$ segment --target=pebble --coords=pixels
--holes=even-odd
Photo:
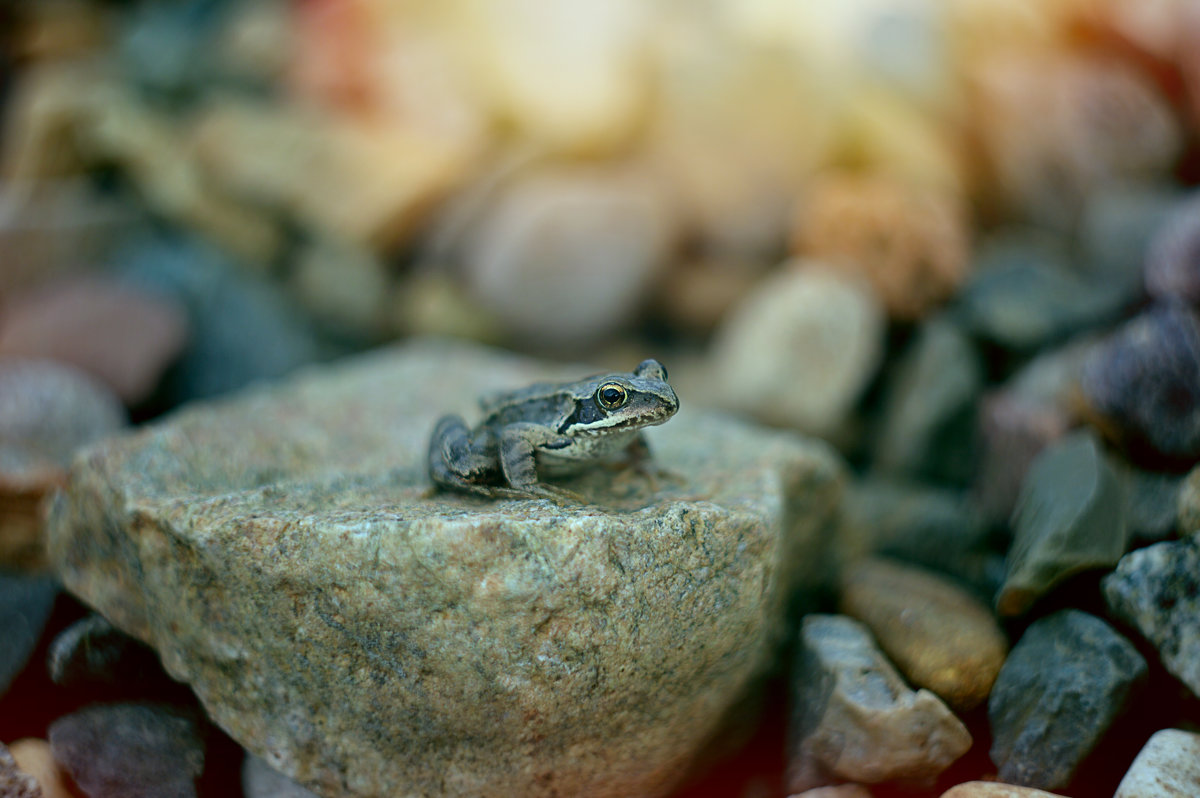
[[[664,269],[675,237],[675,224],[667,196],[647,176],[580,167],[548,169],[528,173],[509,186],[483,214],[471,236],[466,255],[466,283],[475,299],[525,345],[541,350],[563,350],[604,341],[633,322]]]
[[[1102,738],[1146,675],[1147,665],[1132,644],[1097,617],[1075,610],[1063,610],[1032,623],[1014,647],[1000,672],[989,699],[988,714],[993,740],[990,754],[1002,781],[1047,790],[1061,789],[1070,781],[1076,769]]]
[[[1008,652],[1007,639],[987,607],[953,582],[924,569],[878,558],[869,558],[850,565],[842,577],[841,612],[864,623],[874,635],[879,646],[912,685],[933,691],[958,713],[968,711],[985,701]]]
[[[880,366],[884,348],[885,318],[877,299],[867,287],[831,272],[815,267],[785,269],[761,282],[716,331],[712,352],[713,389],[722,404],[775,424],[790,426],[815,434],[834,434],[848,419],[857,400]]]
[[[866,787],[856,784],[842,784],[840,785],[819,787],[799,793],[792,794],[787,798],[872,798],[871,792]]]
[[[75,687],[99,684],[114,684],[120,682],[142,686],[156,678],[166,680],[156,655],[152,650],[114,627],[102,616],[95,614],[74,623],[58,634],[52,642],[47,655],[47,666],[51,680],[61,687]]]
[[[1144,453],[1146,446],[1153,453],[1172,461],[1200,459],[1200,320],[1193,312],[1179,305],[1161,305],[1152,308],[1124,324],[1093,351],[1085,363],[1081,383],[1084,395],[1091,407],[1120,431],[1124,443],[1136,453]]]
[[[1003,557],[992,552],[988,544],[988,529],[960,491],[899,480],[872,477],[851,482],[843,506],[847,525],[863,538],[866,552],[893,558],[929,568],[959,580],[990,600],[1001,584],[989,576],[995,569],[1003,576]]]
[[[193,239],[166,235],[132,238],[114,258],[128,283],[168,296],[187,309],[192,333],[189,343],[163,384],[164,401],[173,406],[187,401],[231,392],[252,382],[277,377],[317,359],[323,350],[305,317],[268,281],[237,267],[226,257]]]
[[[40,640],[59,591],[59,584],[50,577],[0,572],[0,638],[5,642],[0,648],[0,696],[4,693],[23,668]]]
[[[1192,536],[1182,540],[1162,542],[1132,552],[1122,558],[1115,571],[1102,580],[1103,593],[1109,607],[1115,615],[1134,627],[1158,650],[1165,668],[1189,687],[1194,694],[1200,697],[1200,537]]]
[[[967,336],[952,323],[943,319],[932,319],[921,326],[888,382],[883,406],[881,428],[875,438],[874,467],[884,473],[909,475],[944,483],[961,485],[969,481],[976,457],[977,400],[984,380],[982,360]]]
[[[792,234],[792,251],[801,257],[827,264],[869,283],[892,318],[911,321],[922,318],[954,294],[966,277],[969,260],[969,237],[965,211],[957,195],[882,175],[831,174],[814,180],[801,199]]]
[[[1124,480],[1128,499],[1127,506],[1128,520],[1131,540],[1139,544],[1143,544],[1161,541],[1173,536],[1176,530],[1183,478],[1174,473],[1152,472],[1130,467]]]
[[[1064,798],[1058,794],[1032,788],[994,782],[974,781],[960,784],[943,793],[939,798]]]
[[[55,720],[50,726],[48,737],[55,758],[90,798],[196,798],[196,781],[204,768],[204,743],[195,721],[190,714],[168,706],[148,703],[120,703],[89,706]]]
[[[1036,601],[1069,576],[1091,569],[1113,567],[1124,553],[1128,537],[1124,492],[1117,476],[1093,434],[1086,430],[1069,435],[1037,456],[1026,475],[1012,520],[1014,539],[1009,551],[1006,579],[996,598],[996,610],[1004,617],[1024,614]]]
[[[248,753],[243,762],[241,780],[245,798],[318,798],[316,794],[308,790],[274,769],[262,758]]]
[[[35,776],[21,768],[10,752],[9,748],[0,742],[0,796],[7,798],[43,798],[43,792]]]
[[[926,690],[911,691],[875,644],[866,627],[848,617],[810,614],[802,622],[800,647],[791,679],[793,709],[789,724],[786,788],[793,793],[841,780],[869,784],[891,781],[927,784],[971,747],[971,737],[964,726],[935,695]]]
[[[75,798],[78,793],[69,786],[69,778],[55,759],[49,742],[38,738],[24,738],[13,742],[9,747],[12,756],[21,770],[35,777],[41,788],[43,798]]]
[[[48,359],[75,366],[108,386],[128,405],[135,405],[148,397],[167,368],[183,349],[187,336],[186,317],[181,308],[166,299],[106,279],[81,277],[49,284],[10,299],[0,310],[0,355]]]
[[[360,246],[328,237],[323,237],[304,246],[294,258],[293,271],[289,278],[289,286],[301,305],[331,334],[343,336],[362,343],[375,342],[382,337],[388,305],[389,283],[383,262],[370,251]]]
[[[45,495],[65,482],[68,463],[78,449],[121,428],[127,422],[120,401],[103,384],[71,367],[50,362],[0,357],[0,563],[23,568],[38,568],[44,565],[41,506]]]
[[[1179,529],[1186,534],[1192,534],[1200,532],[1200,466],[1193,468],[1179,488],[1177,512]]]
[[[1155,732],[1139,753],[1117,788],[1114,798],[1190,798],[1200,794],[1200,734],[1176,729],[1166,729]]]
[[[1200,307],[1200,193],[1194,193],[1176,205],[1170,216],[1156,231],[1145,255],[1145,281],[1147,293],[1155,299],[1166,301],[1179,301]]]
[[[1163,224],[1179,206],[1181,192],[1172,186],[1155,183],[1139,183],[1126,186],[1111,186],[1086,198],[1079,226],[1079,267],[1090,279],[1117,282],[1135,296],[1145,289],[1147,251]]]

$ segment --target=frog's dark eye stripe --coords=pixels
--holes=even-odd
[[[627,393],[624,387],[617,383],[607,383],[599,387],[596,393],[596,400],[603,407],[608,410],[613,410],[621,407],[626,403],[628,398]]]

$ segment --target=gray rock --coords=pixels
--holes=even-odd
[[[992,690],[987,709],[994,743],[989,754],[999,769],[1000,781],[1053,791],[1067,784],[1078,766],[1108,730],[1146,674],[1147,666],[1132,644],[1098,618],[1076,610],[1063,610],[1033,623],[1011,651]]]
[[[1177,511],[1179,529],[1186,534],[1200,533],[1200,466],[1193,468],[1179,488]]]
[[[890,781],[928,783],[970,748],[972,740],[965,727],[930,690],[911,691],[875,644],[867,627],[845,616],[809,615],[803,621],[798,656],[792,675],[793,709],[788,731],[789,738],[786,789],[793,793],[841,780],[869,784]]]
[[[249,754],[244,759],[241,779],[245,798],[318,798],[318,796],[272,768],[260,757]]]
[[[12,755],[6,746],[0,742],[0,796],[7,798],[43,798],[43,792],[35,777],[20,770]]]
[[[58,634],[51,645],[47,657],[49,676],[54,683],[64,687],[76,687],[84,685],[123,683],[143,685],[155,679],[165,680],[154,652],[143,644],[117,629],[102,616],[94,614],[76,622]]]
[[[169,674],[191,685],[216,723],[272,767],[321,795],[664,795],[674,786],[742,691],[767,667],[784,633],[783,613],[793,585],[816,586],[832,572],[825,546],[833,535],[842,472],[826,446],[687,409],[649,434],[658,475],[599,467],[561,484],[595,503],[564,507],[540,500],[496,500],[431,492],[424,464],[429,434],[441,413],[467,413],[479,394],[540,379],[581,375],[462,345],[421,341],[302,375],[226,402],[193,406],[159,424],[90,452],[52,512],[50,551],[67,585],[119,627],[156,647]]]
[[[954,484],[963,484],[970,479],[975,454],[976,402],[983,383],[983,368],[978,354],[969,340],[955,325],[943,319],[934,319],[923,325],[902,359],[890,383],[884,407],[882,428],[878,436],[874,465],[886,473],[912,475]]]
[[[1021,615],[1039,598],[1069,576],[1090,569],[1114,566],[1124,553],[1128,536],[1123,487],[1091,432],[1081,431],[1070,435],[1038,456],[1027,473],[1013,518],[1014,540],[1009,552],[1006,579],[996,598],[997,611],[1002,615]]]
[[[1125,476],[1129,530],[1131,540],[1142,543],[1158,542],[1172,536],[1176,529],[1177,523],[1179,498],[1183,480],[1178,474],[1146,471],[1136,468],[1130,468]]]
[[[13,680],[25,665],[40,639],[59,591],[58,582],[48,577],[23,575],[11,573],[0,573],[0,640],[5,641],[0,647],[0,696],[6,691]]]
[[[255,381],[278,377],[318,358],[322,350],[308,323],[271,283],[235,266],[218,252],[186,239],[166,237],[135,239],[116,257],[121,273],[131,284],[169,296],[185,308],[190,319],[191,339],[165,380],[162,391],[170,404],[228,393]]]
[[[1186,200],[1177,204],[1170,216],[1155,232],[1145,257],[1145,280],[1147,292],[1156,299],[1171,301],[1181,301],[1200,307],[1200,225],[1196,222],[1200,213],[1200,193],[1193,192]]]
[[[1102,587],[1107,604],[1115,614],[1133,626],[1156,647],[1166,668],[1200,697],[1200,539],[1194,536],[1183,540],[1163,542],[1130,553],[1121,560],[1116,570],[1102,581]]]
[[[1079,229],[1080,265],[1092,279],[1114,281],[1129,287],[1135,295],[1143,286],[1143,265],[1146,261],[1147,252],[1160,227],[1178,205],[1181,192],[1170,187],[1155,184],[1138,183],[1129,185],[1109,187],[1086,198]]]
[[[202,773],[204,765],[204,743],[195,721],[189,714],[168,706],[145,703],[91,705],[53,722],[49,729],[48,738],[56,760],[68,771],[76,784],[91,798],[192,798],[196,796],[195,779]]]
[[[1081,384],[1087,402],[1123,434],[1125,445],[1136,451],[1142,450],[1174,461],[1193,462],[1200,457],[1200,317],[1182,305],[1166,305],[1153,308],[1124,324],[1090,355],[1084,366]]]

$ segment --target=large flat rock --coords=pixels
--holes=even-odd
[[[478,395],[545,377],[579,377],[585,374],[447,342],[418,342],[321,369],[217,403],[193,405],[158,424],[96,446],[78,459],[51,515],[50,554],[65,585],[120,628],[156,647],[169,673],[192,686],[213,719],[253,753],[322,796],[536,795],[651,796],[669,793],[746,687],[770,664],[782,634],[785,605],[794,588],[826,579],[842,476],[837,459],[823,444],[688,410],[649,434],[658,473],[600,466],[564,484],[593,502],[565,507],[542,500],[495,500],[432,492],[423,466],[427,439],[438,415],[457,411],[473,422]]]

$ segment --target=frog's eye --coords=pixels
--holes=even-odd
[[[606,383],[599,388],[596,393],[596,398],[600,405],[608,410],[614,410],[620,408],[626,403],[628,398],[626,390],[623,386],[617,383]]]

